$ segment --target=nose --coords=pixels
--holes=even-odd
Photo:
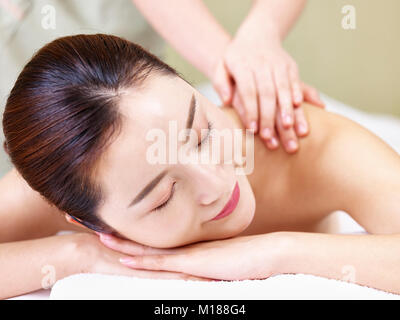
[[[193,185],[194,194],[195,198],[199,204],[204,206],[212,204],[218,200],[226,193],[230,186],[230,180],[227,175],[223,167],[219,165],[199,165],[197,164],[191,168],[191,178],[193,182],[192,187]]]

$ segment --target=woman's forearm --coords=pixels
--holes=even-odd
[[[166,1],[150,0],[132,0],[135,5],[158,32],[165,39],[184,57],[192,64],[207,76],[211,78],[213,74],[217,60],[221,56],[231,37],[216,20],[205,5],[202,0],[170,0]]]
[[[347,281],[395,293],[400,294],[400,234],[382,235],[356,235],[289,232],[281,232],[282,236],[285,240],[277,273],[298,273],[309,274],[334,279]]]
[[[68,235],[53,236],[39,239],[13,242],[0,244],[0,299],[3,299],[23,294],[45,288],[51,287],[55,281],[80,271],[82,261],[78,256],[80,249],[78,251],[76,238],[80,234],[72,234]]]
[[[254,0],[254,3],[249,13],[244,22],[245,23],[251,22],[256,22],[258,26],[263,26],[267,36],[270,37],[276,35],[281,42],[284,39],[296,21],[305,6],[306,0]]]

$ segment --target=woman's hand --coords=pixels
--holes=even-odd
[[[280,239],[277,235],[278,233],[267,234],[234,238],[196,243],[182,247],[171,249],[157,249],[141,245],[134,242],[120,239],[115,237],[101,238],[101,241],[108,247],[121,253],[124,253],[130,256],[125,256],[120,260],[123,265],[133,269],[142,269],[146,270],[178,272],[206,278],[225,280],[264,279],[276,273],[279,260],[280,248]]]
[[[84,273],[90,273],[111,274],[153,279],[179,279],[186,280],[211,281],[211,279],[207,279],[194,276],[178,272],[160,271],[137,270],[127,268],[120,263],[118,259],[125,257],[126,255],[110,249],[105,246],[101,243],[96,235],[87,233],[81,233],[74,235],[74,246],[73,251],[78,253],[80,258],[75,260],[79,266],[77,272]],[[155,249],[154,253],[162,252]]]
[[[308,125],[303,110],[300,106],[303,101],[307,101],[323,108],[324,104],[315,89],[303,83],[300,79],[297,64],[287,52],[282,48],[280,38],[272,31],[268,31],[254,19],[245,22],[239,29],[235,37],[227,47],[222,56],[217,63],[212,81],[214,87],[225,104],[230,104],[235,108],[246,127],[260,134],[269,149],[276,149],[279,145],[278,136],[287,152],[295,152],[298,148],[298,137],[302,137],[308,134]]]

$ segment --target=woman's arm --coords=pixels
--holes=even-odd
[[[30,187],[14,168],[0,180],[0,243],[38,238],[54,235],[61,230],[72,230],[85,232],[84,228],[70,224],[65,219],[64,215],[56,208],[45,201],[39,194]]]
[[[400,294],[400,277],[399,273],[400,265],[400,234],[386,235],[344,235],[292,232],[279,232],[279,236],[286,239],[281,241],[280,261],[276,268],[275,273],[279,274],[286,273],[300,273],[309,274],[356,283],[398,294]]]
[[[72,233],[74,234],[54,236],[39,239],[13,242],[0,244],[0,299],[3,299],[50,287],[57,281],[69,275],[80,273],[90,273],[111,274],[153,279],[178,279],[206,281],[210,280],[178,272],[132,270],[122,265],[119,261],[124,255],[106,247],[99,241],[97,236],[89,233]],[[140,246],[134,253],[138,256],[144,253]],[[150,253],[158,254],[157,249],[153,249]]]
[[[162,37],[168,41],[179,53],[202,72],[209,78],[213,77],[216,61],[222,54],[226,46],[230,42],[231,37],[216,20],[205,5],[202,0],[171,0],[160,3],[158,0],[132,0],[135,5]]]
[[[73,235],[53,236],[40,239],[3,243],[0,244],[0,299],[3,299],[23,294],[45,288],[51,287],[55,281],[80,271],[78,266],[83,264],[83,259],[78,259],[79,253],[79,247],[74,239],[81,236],[81,234],[71,234]]]
[[[253,0],[254,4],[247,18],[245,19],[259,19],[263,21],[263,25],[271,32],[275,32],[282,42],[296,21],[303,9],[307,1],[305,0]]]

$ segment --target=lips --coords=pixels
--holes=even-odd
[[[223,218],[227,216],[233,212],[237,205],[240,197],[240,189],[238,183],[237,181],[231,196],[229,200],[225,206],[219,214],[212,219],[213,220],[215,220]]]

